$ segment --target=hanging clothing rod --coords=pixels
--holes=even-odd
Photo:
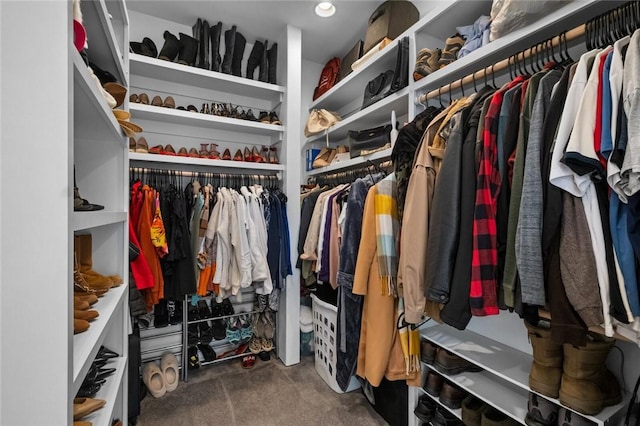
[[[130,167],[128,172],[152,174],[173,175],[181,177],[188,177],[209,176],[215,178],[240,177],[247,178],[255,178],[272,179],[276,177],[280,179],[279,175],[273,174],[264,175],[260,174],[225,173],[199,172],[186,171],[162,169],[154,169],[146,168]]]
[[[524,62],[527,59],[538,54],[549,47],[549,43],[553,49],[554,48],[584,36],[586,32],[586,23],[551,38],[550,42],[546,45],[538,43],[530,48],[519,52],[490,66],[484,68],[441,87],[421,95],[416,100],[416,104],[424,104],[427,100],[436,98],[470,83],[476,80],[482,79],[486,75],[494,74],[509,68],[512,63],[512,59],[515,57],[515,65],[520,61]]]
[[[308,184],[327,183],[331,182],[334,183],[348,183],[346,182],[341,182],[346,178],[347,181],[351,182],[357,178],[376,173],[385,169],[387,169],[393,165],[392,161],[388,160],[378,164],[371,162],[366,164],[361,167],[342,171],[331,174],[325,174],[308,177]]]

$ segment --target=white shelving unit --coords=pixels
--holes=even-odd
[[[364,155],[347,160],[332,164],[328,166],[315,169],[307,173],[307,176],[314,176],[354,168],[365,165],[369,161],[373,162],[383,161],[390,158],[392,149],[387,149],[368,155]]]
[[[461,331],[446,325],[439,325],[423,329],[420,336],[483,368],[485,371],[478,373],[464,373],[460,375],[449,377],[465,389],[517,420],[523,422],[527,407],[528,392],[531,392],[528,383],[530,367],[533,360],[532,356],[501,343],[470,331]],[[607,407],[595,416],[580,415],[598,425],[605,425],[625,408],[629,396],[625,395],[621,403],[614,406]],[[561,407],[559,400],[538,394]],[[499,391],[511,389],[511,393]]]
[[[104,407],[85,417],[83,421],[88,421],[95,425],[111,425],[111,419],[116,416],[117,406],[123,403],[122,399],[122,394],[119,393],[120,389],[120,384],[124,380],[124,375],[127,369],[126,360],[122,358],[118,358],[106,365],[107,368],[114,368],[117,370],[108,377],[106,382],[97,393],[95,397],[107,401]],[[123,404],[127,404],[126,400]]]
[[[135,103],[130,104],[131,120],[141,125],[145,131],[139,135],[145,137],[150,148],[157,145],[171,144],[177,152],[182,147],[200,150],[203,143],[218,144],[217,150],[222,154],[228,148],[233,158],[236,151],[256,148],[260,151],[262,146],[276,147],[280,164],[197,158],[138,153],[129,153],[130,167],[140,168],[270,176],[277,175],[284,191],[291,196],[298,191],[299,177],[296,167],[286,167],[299,161],[295,150],[288,148],[297,144],[291,128],[299,126],[300,90],[301,46],[299,29],[288,26],[283,29],[281,37],[274,41],[278,43],[277,76],[278,84],[272,84],[134,54],[130,55],[131,93],[146,93],[151,101],[154,96],[172,96],[177,106],[194,105],[199,111],[204,103],[223,103],[248,109],[258,118],[261,111],[276,112],[283,125],[277,125]],[[288,325],[278,328],[275,345],[278,349],[278,355],[287,366],[299,362],[299,290],[295,277],[287,277],[285,289],[281,292],[277,323]],[[164,21],[138,11],[132,14],[132,39],[139,39],[166,26]],[[294,202],[287,202],[287,212],[290,230],[298,230],[299,206]],[[161,330],[156,330],[147,337],[173,343],[172,338],[164,338]],[[171,22],[173,30],[191,34],[191,27]],[[296,242],[296,236],[292,231],[290,239],[292,245]],[[251,52],[251,45],[247,44],[245,52]],[[212,21],[210,16],[203,15],[202,18]],[[156,349],[148,347],[150,355]],[[138,22],[144,25],[137,28]]]

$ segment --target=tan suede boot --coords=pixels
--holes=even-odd
[[[79,266],[77,261],[77,257],[74,253],[74,295],[80,296],[93,295],[99,297],[108,291],[111,286],[110,281],[108,285],[98,285],[95,283],[90,284],[90,283],[86,281],[83,275],[79,270]]]
[[[112,286],[117,286],[123,283],[123,281],[121,277],[117,275],[108,275],[106,276],[99,273],[92,269],[92,234],[83,234],[81,235],[74,236],[74,243],[76,252],[79,257],[80,271],[88,282],[94,282],[99,285],[106,284],[106,280],[110,281]]]
[[[557,398],[561,382],[562,372],[563,350],[562,346],[552,342],[550,329],[534,326],[525,322],[528,332],[529,340],[533,349],[533,361],[529,377],[529,385],[531,389],[542,394],[553,398]]]
[[[616,340],[600,335],[590,334],[592,338],[585,347],[578,347],[568,344],[564,344],[564,359],[562,381],[559,393],[560,403],[583,414],[594,415],[600,412],[604,407],[617,404],[621,401],[621,394],[619,385],[614,375],[604,366],[608,355]]]

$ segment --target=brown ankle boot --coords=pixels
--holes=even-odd
[[[594,335],[585,347],[578,347],[568,344],[564,344],[564,357],[562,381],[559,393],[561,403],[583,414],[594,415],[600,412],[604,407],[617,404],[621,401],[621,394],[619,385],[615,377],[606,367],[605,363],[609,352],[616,341],[601,335]]]
[[[529,340],[533,349],[533,361],[529,377],[529,385],[531,389],[542,394],[553,398],[557,398],[562,376],[562,366],[563,356],[562,345],[557,344],[552,341],[550,329],[534,326],[525,322],[528,332]]]
[[[106,276],[99,273],[92,269],[92,234],[82,234],[74,237],[74,243],[76,252],[79,257],[78,262],[79,260],[80,271],[88,282],[95,282],[99,285],[104,285],[108,284],[107,280],[111,282],[111,286],[117,286],[123,283],[123,281],[121,277],[117,275],[110,275]]]

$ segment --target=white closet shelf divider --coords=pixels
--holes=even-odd
[[[258,163],[241,161],[225,160],[218,160],[190,157],[170,156],[158,154],[151,154],[137,153],[129,152],[129,160],[133,163],[141,162],[150,163],[159,163],[203,166],[218,169],[222,172],[226,169],[243,169],[249,171],[282,171],[286,167],[282,164],[278,164]],[[132,164],[135,167],[144,165],[138,164]]]
[[[331,110],[336,110],[351,102],[354,99],[362,99],[364,93],[364,89],[368,82],[373,79],[381,73],[380,69],[386,69],[394,70],[396,61],[398,40],[401,36],[397,39],[392,41],[363,64],[357,69],[353,71],[329,90],[310,104],[309,110],[316,108],[321,108]]]
[[[122,315],[122,311],[118,308],[123,308],[123,303],[122,299],[126,294],[128,297],[128,277],[123,277],[124,283],[117,287],[111,289],[92,307],[99,312],[99,317],[92,321],[88,330],[73,336],[73,385],[71,394],[76,395],[99,349],[103,342],[110,327],[112,321],[115,320],[115,315]]]
[[[111,17],[104,0],[95,0],[91,1],[82,2],[83,21],[87,33],[88,47],[87,51],[91,62],[95,64],[104,70],[117,74],[118,82],[128,88],[128,79],[125,71],[124,60],[124,56],[121,48],[118,44],[111,21]],[[123,46],[123,48],[128,48],[128,46]]]
[[[130,111],[132,115],[132,120],[140,120],[159,121],[164,123],[195,127],[197,127],[239,132],[251,134],[280,136],[284,131],[284,127],[280,125],[267,124],[246,120],[224,117],[174,109],[141,104],[130,104]]]
[[[454,383],[467,392],[471,394],[495,408],[499,411],[524,425],[524,419],[528,411],[528,392],[521,388],[503,380],[486,371],[476,372],[464,372],[457,375],[450,375],[444,374],[431,366],[423,363],[423,367],[425,366],[446,378],[449,381]]]
[[[390,158],[392,150],[392,147],[369,155],[365,155],[353,158],[337,163],[331,164],[328,166],[320,168],[307,172],[307,176],[313,176],[346,170],[364,165],[369,161],[374,162],[378,160],[384,160]]]
[[[72,227],[74,231],[85,230],[107,225],[123,222],[127,221],[127,213],[123,211],[108,211],[103,210],[99,211],[73,211],[73,223]]]
[[[122,131],[113,113],[100,93],[85,64],[77,51],[72,51],[74,74],[74,137],[78,140],[112,140],[124,146],[126,140]]]
[[[88,421],[95,425],[99,425],[110,426],[112,422],[114,409],[119,389],[123,382],[123,376],[126,369],[127,362],[126,358],[119,357],[114,359],[105,366],[105,368],[114,368],[116,369],[106,380],[94,398],[106,400],[106,404],[98,410],[82,419],[84,421]],[[125,387],[128,384],[124,383]]]
[[[390,124],[391,111],[396,111],[396,116],[400,117],[407,114],[408,108],[408,98],[409,88],[405,88],[400,91],[392,94],[373,104],[347,117],[330,128],[328,133],[330,142],[339,142],[347,139],[347,134],[350,129],[356,131],[379,126],[386,124]],[[326,138],[325,133],[322,132],[307,139],[307,144],[313,142],[320,141]]]
[[[130,52],[130,72],[134,75],[196,87],[243,96],[274,101],[279,101],[281,96],[286,91],[285,87],[223,73],[198,68],[158,59]]]
[[[473,363],[485,369],[485,373],[490,373],[528,392],[531,391],[528,384],[530,368],[533,356],[471,331],[461,331],[444,324],[421,329],[421,337],[428,340]],[[600,413],[594,416],[590,416],[578,413],[583,417],[599,425],[605,425],[608,420],[625,408],[631,395],[627,394],[622,397],[622,402],[616,405],[604,408]],[[562,407],[559,400],[539,394],[546,399]]]
[[[529,25],[514,31],[475,50],[463,57],[413,83],[413,88],[419,96],[423,91],[436,89],[440,86],[463,76],[473,71],[489,66],[498,61],[529,47],[541,38],[540,34],[551,34],[555,35],[586,20],[587,13],[597,7],[597,0],[583,0],[585,1],[568,2],[562,7],[550,13]],[[477,77],[477,84],[481,85],[484,81],[484,77]],[[417,46],[417,50],[430,46]],[[466,3],[459,0],[455,3]],[[486,76],[491,81],[491,75]]]
[[[439,401],[438,397],[432,395],[426,392],[423,388],[419,388],[422,394],[426,395],[434,401],[440,406],[441,406],[455,416],[457,419],[462,420],[461,409],[461,408],[457,409],[453,409],[443,404]]]

